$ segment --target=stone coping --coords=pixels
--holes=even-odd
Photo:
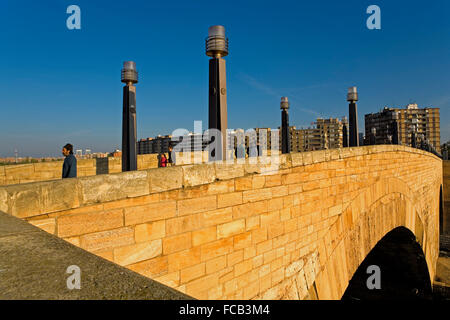
[[[211,183],[216,181],[236,178],[251,174],[274,174],[280,170],[309,165],[323,162],[386,152],[407,152],[427,156],[440,161],[442,160],[431,153],[418,149],[396,145],[376,145],[374,146],[356,147],[296,153],[280,155],[278,163],[264,164],[265,160],[274,159],[270,157],[247,158],[230,164],[218,162],[186,165],[101,175],[21,184],[0,186],[0,210],[20,218],[25,218],[112,201],[148,195],[165,191],[192,187]],[[258,163],[251,163],[256,159]]]
[[[112,299],[189,300],[194,299],[178,291],[97,256],[75,246],[28,223],[0,211],[0,299],[55,299],[59,300],[74,299]],[[67,268],[73,265],[79,266],[81,273],[80,289],[67,289],[67,280],[72,274],[67,272]]]

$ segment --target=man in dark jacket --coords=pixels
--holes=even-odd
[[[173,150],[173,146],[171,145],[169,145],[168,159],[168,163],[172,166],[176,165],[176,155],[174,151]]]
[[[74,155],[73,154],[73,147],[71,144],[67,144],[63,147],[62,152],[64,156],[65,156],[62,173],[62,178],[73,178],[77,177],[77,161]]]

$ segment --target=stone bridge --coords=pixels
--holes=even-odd
[[[198,299],[341,299],[358,268],[376,245],[391,231],[402,230],[415,238],[414,242],[423,254],[426,277],[429,283],[433,282],[439,250],[439,214],[442,210],[441,190],[443,182],[442,161],[430,153],[404,146],[382,145],[288,154],[280,156],[280,164],[268,170],[265,164],[224,164],[216,163],[179,166],[61,180],[0,186],[0,210],[24,220],[81,248]]]

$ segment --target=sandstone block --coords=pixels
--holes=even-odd
[[[194,247],[189,249],[178,252],[168,255],[169,268],[169,272],[179,271],[180,270],[191,266],[196,265],[201,263],[201,247]]]
[[[231,267],[240,262],[243,261],[243,250],[237,250],[239,251],[235,251],[227,255],[227,266],[230,267]]]
[[[242,203],[242,192],[233,192],[235,193],[219,194],[217,197],[218,208],[228,207],[230,206],[234,206]]]
[[[199,293],[207,291],[209,289],[214,287],[218,285],[218,275],[216,274],[212,274],[210,275],[204,276],[196,280],[194,280],[186,284],[186,293],[189,295],[194,295],[194,296]]]
[[[252,245],[251,231],[247,231],[247,232],[239,234],[234,236],[234,249],[237,250],[242,249],[248,247]]]
[[[225,255],[233,251],[233,239],[231,238],[225,238],[223,239],[217,240],[209,243],[203,244],[201,247],[201,261],[204,261],[215,258],[222,255]]]
[[[235,178],[244,176],[244,166],[243,164],[239,164],[233,163],[234,164],[220,163],[216,163],[214,164],[215,168],[215,173],[217,178],[221,180],[223,180]]]
[[[258,202],[247,203],[240,205],[234,206],[232,209],[233,215],[233,219],[238,219],[240,218],[254,216],[268,211],[268,201],[256,201]]]
[[[233,209],[235,208],[228,207],[211,211],[208,211],[201,213],[204,226],[216,226],[223,223],[229,222],[233,220]]]
[[[162,238],[166,235],[165,228],[166,224],[165,220],[161,220],[153,222],[141,224],[135,226],[134,233],[135,241],[138,243]]]
[[[87,234],[80,237],[80,243],[81,247],[89,251],[109,250],[110,249],[121,246],[129,245],[134,243],[134,234],[133,229],[128,227],[110,230]]]
[[[183,186],[183,172],[182,168],[177,166],[162,168],[158,168],[147,170],[148,180],[149,178],[150,191],[152,193],[165,191],[180,188]]]
[[[198,230],[204,227],[204,222],[202,218],[202,214],[195,214],[181,217],[177,217],[170,219],[166,220],[166,235],[172,235],[187,232]]]
[[[194,231],[192,233],[192,242],[193,246],[198,246],[203,244],[209,242],[213,241],[217,239],[217,230],[216,226],[212,226],[200,230]]]
[[[228,237],[241,233],[245,231],[245,219],[241,219],[218,225],[217,228],[217,238],[219,239]]]
[[[85,234],[123,227],[123,211],[122,209],[108,211],[88,213],[84,214],[60,216],[57,220],[58,237],[67,237]]]
[[[253,266],[253,259],[249,259],[236,264],[234,267],[234,271],[235,277],[237,277],[248,272],[252,270]]]
[[[167,256],[162,256],[132,264],[127,266],[127,268],[140,274],[153,279],[160,276],[167,274],[168,268],[168,260]]]
[[[2,211],[6,213],[10,213],[9,208],[8,198],[8,194],[7,190],[3,187],[0,187],[0,211]]]
[[[246,177],[244,177],[235,179],[235,190],[237,191],[241,191],[248,190],[252,189],[253,178],[250,176]]]
[[[128,225],[142,224],[142,223],[154,221],[167,219],[176,216],[176,201],[161,201],[163,202],[152,203],[147,205],[127,208],[125,208],[125,224]]]
[[[56,224],[55,218],[44,218],[46,219],[32,220],[28,222],[51,234],[55,234],[55,230]]]
[[[216,196],[207,196],[209,197],[204,197],[182,200],[178,200],[177,205],[178,215],[185,215],[203,212],[212,210],[216,209],[217,203]]]
[[[124,266],[145,260],[151,259],[158,256],[162,254],[162,240],[161,239],[155,240],[149,242],[141,243],[136,244],[123,247],[115,248],[114,251],[114,261],[120,265]]]
[[[201,277],[205,275],[206,271],[205,263],[201,263],[196,265],[180,270],[180,282],[181,284],[186,283]]]
[[[163,254],[166,255],[187,249],[189,249],[192,245],[192,235],[191,231],[186,233],[180,234],[162,239],[163,243]]]
[[[183,175],[184,187],[195,186],[199,185],[206,184],[216,181],[216,176],[214,164],[203,164],[201,165],[188,165],[182,167],[183,171]]]
[[[156,278],[154,280],[161,283],[165,285],[173,288],[177,287],[178,290],[183,292],[185,293],[183,289],[179,289],[182,288],[177,286],[179,286],[180,280],[180,272],[178,271],[174,272],[172,272]]]
[[[147,174],[147,171],[131,171],[117,174],[102,175],[89,177],[83,177],[78,179],[81,186],[82,200],[84,205],[89,204],[104,202],[122,199],[129,197],[136,197],[149,194],[149,186]]]
[[[250,202],[254,202],[263,200],[267,200],[272,198],[272,193],[271,188],[266,188],[268,189],[261,189],[244,191],[243,194],[243,202],[245,203]]]
[[[3,187],[8,192],[8,209],[6,212],[10,214],[19,218],[24,218],[39,215],[44,213],[42,209],[43,205],[43,201],[39,187],[39,183],[31,183],[33,184],[13,185]]]
[[[217,272],[220,270],[225,269],[227,265],[227,256],[223,255],[216,258],[206,261],[206,274],[209,274]]]
[[[19,180],[20,179],[27,179],[34,174],[34,165],[32,164],[21,164],[23,165],[16,164],[18,165],[10,165],[3,167],[5,172],[5,175],[7,178],[11,178]]]

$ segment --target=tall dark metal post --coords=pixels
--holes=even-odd
[[[358,122],[356,101],[358,101],[358,97],[357,88],[355,87],[351,87],[348,89],[347,100],[348,102],[349,100],[349,145],[350,147],[359,146]]]
[[[281,98],[280,109],[282,110],[281,115],[281,132],[282,152],[283,154],[290,153],[290,142],[289,121],[289,116],[288,112],[289,106],[289,102],[287,97],[283,97]]]
[[[226,77],[226,64],[224,59],[221,58],[228,55],[228,38],[225,37],[225,27],[217,25],[219,26],[211,26],[208,31],[208,36],[206,40],[206,55],[212,57],[209,62],[209,129],[216,129],[221,131],[221,139],[216,143],[217,149],[209,157],[214,156],[216,160],[226,160],[226,154],[227,114],[227,100]]]
[[[133,84],[138,82],[138,74],[136,70],[135,62],[131,61],[125,61],[121,73],[121,81],[126,84],[123,88],[123,112],[122,135],[122,172],[137,170],[137,158],[136,141],[137,137],[136,130],[136,88]]]
[[[344,117],[343,116],[342,121],[343,129],[342,127],[343,136],[343,147],[348,147],[348,122],[346,117]]]

